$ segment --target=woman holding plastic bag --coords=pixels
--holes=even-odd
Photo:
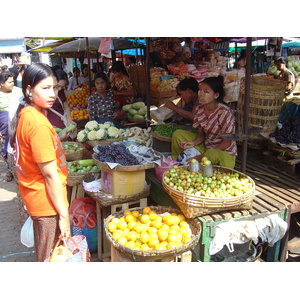
[[[14,158],[19,185],[20,193],[29,214],[33,220],[34,234],[34,241],[37,261],[41,262],[49,257],[60,235],[70,237],[70,226],[67,197],[66,193],[67,175],[68,174],[66,161],[59,137],[45,115],[45,110],[52,106],[57,96],[57,81],[50,67],[44,64],[37,63],[29,66],[24,73],[22,81],[22,89],[24,96],[24,100],[19,106],[15,115],[11,123],[11,133],[10,142],[14,149]]]
[[[197,106],[193,123],[193,127],[199,130],[197,133],[190,132],[183,130],[176,130],[172,137],[172,158],[175,160],[184,151],[194,148],[201,153],[198,155],[189,157],[188,161],[194,158],[200,161],[204,155],[206,157],[213,163],[211,164],[230,168],[234,168],[237,154],[237,147],[235,141],[225,138],[226,135],[235,133],[235,121],[233,112],[228,106],[223,103],[223,99],[225,94],[224,89],[224,82],[222,76],[216,77],[209,77],[205,79],[200,83],[199,96],[199,106]]]

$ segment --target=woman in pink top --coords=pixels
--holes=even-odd
[[[200,84],[199,95],[199,106],[197,106],[195,116],[193,123],[193,127],[199,131],[194,133],[183,130],[177,130],[172,137],[172,155],[173,159],[177,159],[179,154],[185,150],[195,147],[201,154],[193,157],[199,161],[200,161],[203,156],[207,157],[214,165],[218,165],[234,169],[237,152],[236,142],[223,137],[226,135],[235,133],[235,119],[233,111],[223,102],[224,94],[224,83],[222,75],[217,77],[209,77],[203,80]]]

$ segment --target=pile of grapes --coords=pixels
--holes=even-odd
[[[283,124],[281,129],[276,129],[276,131],[275,132],[270,134],[269,137],[274,138],[275,138],[276,142],[280,143],[281,144],[300,144],[300,116],[294,116],[296,117],[291,117],[284,123]]]
[[[97,147],[94,156],[98,161],[103,162],[118,163],[121,165],[125,166],[138,165],[140,164],[136,157],[130,153],[130,152],[124,144],[111,144],[107,146],[97,145]]]

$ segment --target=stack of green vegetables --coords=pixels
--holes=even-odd
[[[145,104],[146,103],[139,101],[141,102],[136,102],[132,104],[128,104],[123,106],[122,108],[126,113],[128,119],[141,120],[146,119],[147,115],[147,108]]]
[[[159,124],[161,125],[156,125],[154,129],[152,130],[155,132],[159,135],[164,137],[168,137],[171,138],[173,133],[178,129],[182,129],[183,127],[179,125],[173,124]]]
[[[77,135],[77,138],[78,142],[83,142],[87,141],[111,139],[117,139],[124,130],[125,129],[119,129],[111,122],[106,122],[100,125],[97,121],[93,120],[86,123],[84,130],[79,131]]]

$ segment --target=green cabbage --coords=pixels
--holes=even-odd
[[[145,103],[140,101],[138,102],[136,102],[132,104],[132,108],[138,110],[143,107],[145,107]]]
[[[142,119],[140,120],[145,119],[144,116],[137,114],[133,116],[133,119]]]
[[[122,109],[123,110],[126,112],[127,112],[132,108],[132,104],[127,104],[123,106]]]
[[[137,110],[131,108],[131,110],[130,108],[128,112],[130,113],[128,114],[135,115],[137,114]]]

